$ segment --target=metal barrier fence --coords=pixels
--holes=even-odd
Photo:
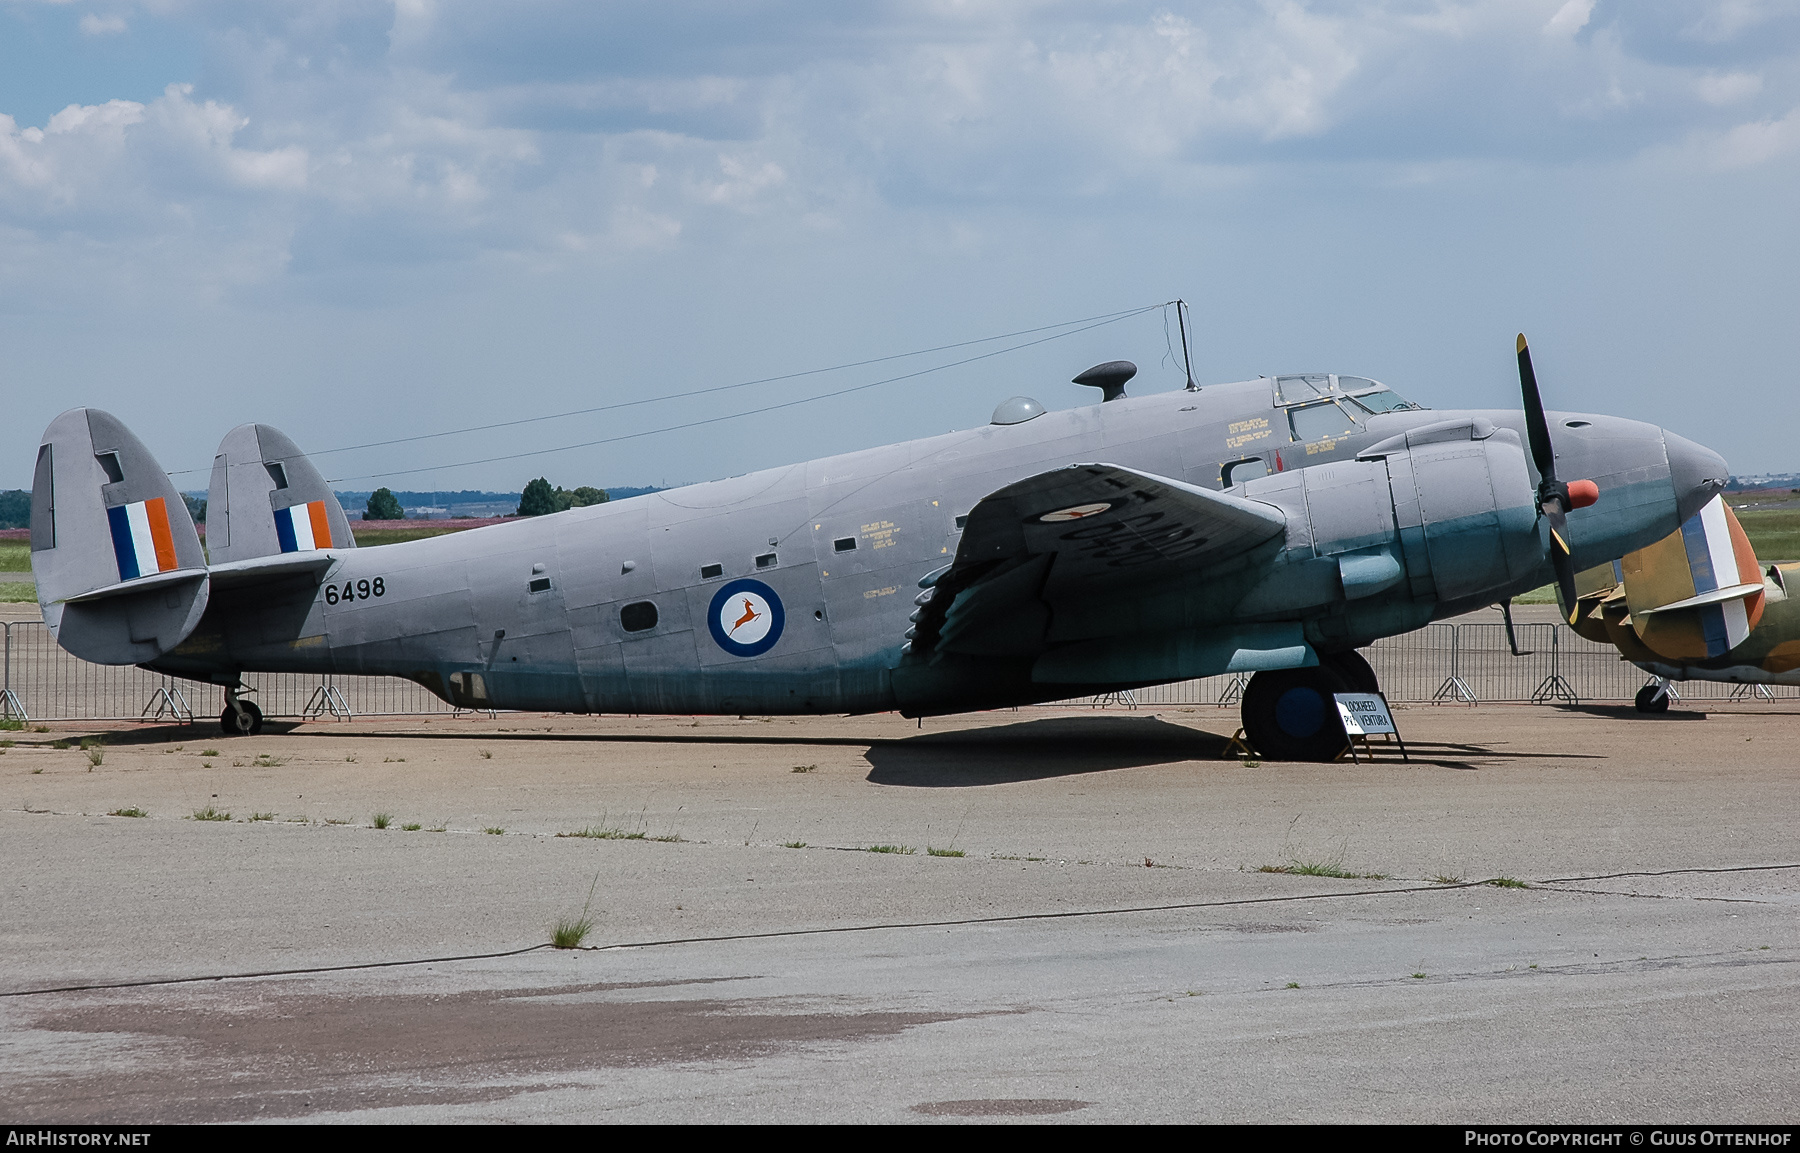
[[[1560,624],[1521,624],[1515,630],[1523,656],[1512,656],[1502,624],[1433,624],[1414,632],[1378,641],[1363,651],[1391,701],[1423,703],[1614,701],[1631,699],[1648,678],[1610,646],[1590,642]],[[0,718],[43,720],[182,720],[214,716],[223,703],[218,689],[129,666],[102,666],[83,661],[61,650],[41,621],[4,624],[4,680],[0,682]],[[246,674],[265,717],[330,718],[449,714],[458,711],[413,682],[393,677],[264,674]],[[1248,677],[1225,675],[1064,702],[1072,706],[1122,703],[1143,706],[1235,704]],[[1800,687],[1739,685],[1694,681],[1673,685],[1680,698],[1689,701],[1800,697]]]

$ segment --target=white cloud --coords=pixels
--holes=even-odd
[[[127,30],[127,23],[124,17],[118,15],[98,16],[92,13],[82,15],[78,25],[81,32],[89,36],[99,36],[120,34]]]
[[[1708,104],[1719,106],[1737,103],[1762,92],[1763,80],[1759,74],[1744,72],[1733,72],[1719,75],[1704,75],[1696,78],[1695,87],[1700,98]]]
[[[1473,163],[1554,165],[1704,145],[1710,164],[1752,164],[1785,148],[1787,111],[1800,97],[1800,52],[1747,44],[1687,65],[1638,46],[1638,9],[1577,0],[1241,0],[1202,4],[1133,0],[1094,10],[1043,4],[902,3],[874,14],[774,3],[750,17],[655,6],[627,11],[549,2],[506,10],[452,0],[401,0],[382,23],[363,10],[337,7],[156,9],[206,38],[211,91],[176,84],[156,100],[70,105],[38,129],[0,120],[0,226],[137,245],[144,253],[216,244],[223,251],[301,251],[309,269],[344,261],[403,264],[499,251],[550,259],[693,243],[711,228],[846,228],[873,205],[1185,201],[1203,187],[1284,183],[1295,166],[1355,166],[1393,187]],[[1681,36],[1717,38],[1770,24],[1774,8],[1754,0],[1729,0]],[[96,35],[124,17],[87,15],[82,27]]]
[[[1550,35],[1564,37],[1572,37],[1588,24],[1596,0],[1566,0],[1545,25],[1545,32]]]

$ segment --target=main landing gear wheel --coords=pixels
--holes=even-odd
[[[1662,713],[1668,710],[1670,703],[1670,694],[1657,684],[1649,684],[1641,688],[1636,694],[1635,705],[1639,713]]]
[[[1251,679],[1243,695],[1241,716],[1248,741],[1262,756],[1274,760],[1332,762],[1346,747],[1347,741],[1332,695],[1351,690],[1344,677],[1328,664],[1315,667],[1258,672]]]
[[[221,715],[220,722],[225,736],[254,735],[260,733],[263,723],[263,719],[260,709],[253,703],[244,700],[235,709],[228,704]]]
[[[1357,650],[1346,650],[1321,655],[1321,662],[1336,671],[1349,687],[1349,691],[1373,694],[1380,693],[1379,681],[1374,671],[1365,658]]]

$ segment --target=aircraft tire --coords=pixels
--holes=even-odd
[[[227,705],[221,715],[220,721],[223,734],[227,736],[254,735],[260,733],[263,723],[263,718],[259,708],[253,702],[241,702],[242,714]]]
[[[1322,655],[1321,662],[1333,668],[1349,687],[1349,691],[1374,694],[1381,692],[1378,678],[1366,659],[1357,650],[1346,650]]]
[[[1636,710],[1641,713],[1651,714],[1666,712],[1670,704],[1670,695],[1666,692],[1658,694],[1656,685],[1646,685],[1637,692],[1635,699]]]
[[[1330,762],[1340,754],[1348,743],[1331,694],[1350,690],[1345,678],[1333,667],[1321,666],[1255,673],[1244,693],[1240,715],[1248,741],[1262,756],[1272,760]]]

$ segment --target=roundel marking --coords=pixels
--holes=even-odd
[[[1114,502],[1100,502],[1074,506],[1042,514],[1037,519],[1044,523],[1058,523],[1079,520],[1098,515],[1108,511],[1114,507]]]
[[[715,642],[726,652],[739,657],[756,657],[772,648],[780,638],[785,624],[785,612],[779,597],[771,587],[758,580],[743,578],[728,582],[717,590],[711,601],[708,614],[708,628]]]

